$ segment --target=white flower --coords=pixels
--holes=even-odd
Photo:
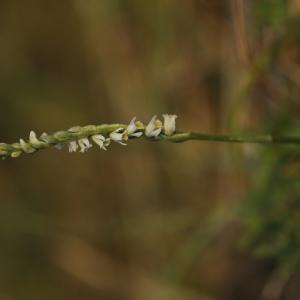
[[[20,139],[20,145],[22,150],[26,153],[32,153],[36,151],[36,149],[34,149],[31,145],[27,143],[22,139]]]
[[[150,121],[145,129],[145,135],[148,137],[156,137],[160,134],[162,129],[161,126],[158,126],[160,122],[159,120],[156,120],[157,116],[155,114]]]
[[[105,147],[109,146],[110,142],[110,139],[106,139],[104,136],[99,134],[100,135],[94,135],[92,136],[92,140],[101,148],[99,149],[106,150],[108,149]]]
[[[41,140],[47,143],[51,142],[49,141],[49,137],[47,133],[44,132],[40,137]]]
[[[69,144],[69,152],[76,152],[78,148],[78,145],[76,141],[70,141]]]
[[[80,152],[84,153],[85,152],[90,148],[92,147],[92,145],[89,140],[88,138],[81,138],[83,139],[79,139],[78,142],[78,143],[80,147]]]
[[[36,133],[33,131],[31,131],[29,137],[29,142],[34,145],[39,145],[41,143],[37,138]]]
[[[124,146],[128,145],[123,141],[127,141],[128,137],[127,133],[126,131],[125,133],[123,128],[118,128],[118,129],[114,131],[111,133],[110,134],[110,139]]]
[[[164,129],[164,133],[169,136],[173,134],[175,132],[176,128],[176,121],[177,115],[164,114],[163,116],[164,120],[164,126],[163,124]]]
[[[137,132],[135,131],[139,128],[137,128],[135,120],[136,120],[136,117],[135,117],[130,121],[129,125],[128,125],[126,130],[129,136],[139,137],[142,136],[143,133],[141,132]]]

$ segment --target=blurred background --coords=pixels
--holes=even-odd
[[[48,299],[171,300],[299,299],[300,217],[300,147],[284,146],[235,145],[206,142],[189,142],[181,144],[149,143],[142,141],[133,141],[126,147],[114,145],[106,153],[94,148],[85,155],[50,149],[14,160],[9,159],[0,163],[0,300]],[[1,0],[0,7],[0,142],[14,142],[34,130],[39,134],[81,125],[121,122],[126,124],[134,115],[146,123],[154,114],[171,113],[179,115],[177,129],[216,133],[300,135],[300,0],[209,0],[100,0],[26,0]]]

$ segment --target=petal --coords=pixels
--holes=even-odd
[[[137,130],[136,124],[135,123],[136,117],[134,117],[130,122],[126,129],[129,135],[133,133]]]
[[[159,135],[161,132],[162,128],[159,128],[155,129],[153,132],[152,130],[151,137],[155,137],[159,136]]]
[[[163,116],[164,120],[164,133],[167,135],[171,135],[175,132],[176,128],[176,121],[177,115],[164,114]]]
[[[69,144],[69,152],[76,152],[78,148],[78,145],[76,141],[71,141]]]
[[[90,148],[92,147],[92,145],[89,141],[88,138],[83,138],[79,140],[78,143],[81,149],[80,148],[80,152],[84,153],[85,152]]]
[[[154,115],[148,124],[145,129],[145,135],[149,137],[151,136],[152,131],[154,131],[156,127],[155,124],[155,122],[157,117],[158,116]]]
[[[92,135],[92,140],[101,148],[102,148],[105,141],[105,137],[102,135],[94,135],[93,137]]]
[[[36,133],[33,131],[31,131],[29,137],[29,142],[32,144],[40,144],[40,142],[37,138]]]
[[[143,132],[136,132],[129,135],[132,137],[137,137],[137,138],[142,136],[143,134]]]
[[[111,133],[110,132],[110,136],[111,140],[116,141],[114,142],[122,141],[123,137],[123,134],[121,133],[117,133],[116,131]]]

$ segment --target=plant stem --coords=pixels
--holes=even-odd
[[[68,130],[55,132],[54,134],[50,135],[45,134],[40,136],[36,141],[31,141],[29,140],[11,144],[4,143],[0,143],[0,157],[5,158],[9,156],[16,157],[23,153],[31,153],[53,146],[66,144],[71,141],[77,140],[83,138],[90,138],[91,136],[100,134],[107,136],[112,132],[119,128],[127,129],[127,125],[121,124],[103,124],[101,125],[91,125],[80,127],[81,126],[74,127]],[[195,132],[178,132],[170,136],[162,134],[155,140],[159,141],[164,140],[176,143],[184,142],[192,140],[236,143],[247,143],[270,144],[280,144],[284,145],[291,144],[300,144],[300,136],[287,136],[277,137],[270,135],[255,135],[251,136],[237,135],[231,135],[211,134]],[[137,129],[144,132],[145,126],[142,125]]]
[[[171,136],[163,136],[163,139],[167,140],[171,142],[183,142],[192,140],[209,141],[219,142],[240,143],[248,143],[269,144],[300,144],[300,137],[286,137],[288,136],[282,137],[277,137],[270,135],[255,135],[251,136],[237,135],[231,135],[211,134],[195,132],[180,132],[182,133],[177,133]]]

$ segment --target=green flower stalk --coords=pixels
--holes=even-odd
[[[64,131],[58,131],[52,134],[43,133],[38,138],[34,131],[31,131],[28,140],[20,139],[19,143],[6,144],[8,143],[0,143],[0,156],[3,160],[8,157],[16,158],[23,154],[31,154],[37,151],[51,147],[60,149],[67,145],[70,152],[74,152],[79,151],[83,153],[89,150],[95,143],[101,150],[106,150],[112,142],[126,146],[129,139],[135,139],[143,137],[149,140],[155,140],[159,141],[164,140],[175,143],[193,140],[224,142],[247,143],[274,144],[300,144],[300,137],[275,137],[271,135],[251,136],[242,136],[228,135],[210,134],[195,132],[182,132],[176,131],[176,115],[164,114],[162,123],[155,115],[146,126],[134,117],[128,125],[124,124],[110,124],[79,126],[73,127]]]

